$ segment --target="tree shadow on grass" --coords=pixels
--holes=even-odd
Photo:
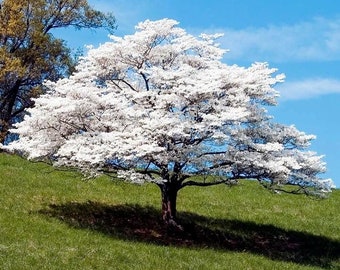
[[[84,203],[71,202],[59,205],[50,205],[48,209],[42,210],[39,213],[62,220],[73,227],[94,230],[115,238],[133,241],[140,241],[160,245],[167,245],[192,248],[211,248],[220,250],[248,252],[262,255],[274,260],[288,261],[301,264],[312,265],[325,268],[331,268],[334,263],[339,263],[340,255],[340,242],[324,237],[291,230],[287,230],[271,225],[265,225],[246,221],[209,218],[192,213],[184,212],[179,212],[179,220],[183,227],[183,231],[170,230],[160,222],[160,211],[156,208],[130,204],[122,205],[108,205],[97,202],[88,201]]]

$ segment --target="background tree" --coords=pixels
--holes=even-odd
[[[326,169],[319,155],[305,150],[314,136],[298,131],[295,127],[276,124],[266,112],[265,105],[275,105],[278,94],[272,87],[283,80],[283,75],[278,74],[265,63],[256,63],[248,68],[226,65],[221,62],[224,51],[213,42],[217,36],[201,35],[198,39],[177,26],[177,21],[164,19],[159,21],[146,21],[138,25],[136,34],[122,37],[112,37],[113,41],[91,50],[78,66],[76,73],[69,78],[46,84],[50,91],[35,100],[35,107],[28,110],[29,114],[22,123],[16,125],[20,138],[5,148],[12,150],[19,150],[32,158],[48,158],[57,166],[77,167],[87,174],[95,175],[110,167],[118,171],[118,176],[136,183],[151,182],[159,186],[162,196],[162,217],[167,224],[176,224],[176,199],[179,190],[187,186],[208,186],[220,184],[233,184],[243,178],[255,179],[270,189],[290,192],[322,195],[332,189],[332,180],[319,178],[318,174]]]
[[[44,92],[42,82],[47,79],[54,81],[71,73],[75,66],[70,51],[65,45],[63,40],[55,38],[51,33],[52,29],[73,26],[77,28],[91,28],[106,27],[111,33],[115,28],[115,18],[110,14],[105,14],[95,10],[88,5],[87,0],[2,0],[0,4],[0,142],[4,142],[8,134],[8,130],[13,123],[21,119],[23,111],[33,104],[31,99]]]

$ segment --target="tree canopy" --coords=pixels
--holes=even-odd
[[[326,170],[322,157],[307,149],[314,137],[298,130],[293,126],[286,126],[274,122],[265,107],[276,105],[279,94],[274,88],[275,84],[283,82],[284,77],[266,63],[255,63],[247,68],[223,63],[222,58],[225,51],[215,42],[219,35],[202,35],[195,37],[177,26],[178,22],[168,19],[156,21],[145,21],[137,25],[135,34],[122,37],[112,36],[112,40],[89,52],[80,62],[75,73],[69,78],[47,83],[48,92],[35,100],[35,107],[30,109],[23,122],[15,125],[19,140],[10,144],[7,149],[20,151],[32,159],[48,158],[57,166],[69,166],[78,168],[87,174],[96,175],[110,168],[118,171],[118,176],[135,183],[150,182],[157,184],[161,188],[163,219],[168,223],[173,223],[176,216],[176,199],[179,189],[188,186],[207,186],[221,184],[234,184],[240,179],[255,179],[272,190],[320,195],[330,191],[333,185],[331,179],[321,179],[318,175]]]
[[[12,124],[20,120],[24,110],[32,105],[32,99],[45,91],[41,83],[46,79],[54,81],[70,74],[74,69],[75,64],[70,51],[63,40],[56,38],[51,33],[53,29],[71,26],[78,28],[93,28],[104,27],[111,32],[115,29],[115,20],[112,14],[105,14],[95,10],[88,5],[87,0],[1,0],[0,5],[0,142],[4,142]]]

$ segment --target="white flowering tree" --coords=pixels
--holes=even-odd
[[[152,182],[160,187],[162,198],[162,218],[168,224],[176,224],[176,200],[178,191],[187,186],[206,186],[236,183],[239,178],[256,179],[265,186],[274,190],[284,190],[286,184],[297,187],[288,191],[320,194],[331,191],[333,181],[319,178],[319,173],[325,172],[325,165],[315,153],[306,150],[314,136],[308,135],[291,126],[285,126],[273,123],[264,106],[276,105],[278,93],[272,86],[283,81],[283,75],[275,75],[276,70],[268,68],[267,63],[256,63],[248,68],[224,64],[221,60],[225,51],[214,42],[219,35],[194,37],[178,27],[175,20],[166,19],[158,21],[146,21],[137,25],[135,34],[122,37],[111,36],[112,41],[90,50],[78,66],[77,72],[71,78],[45,83],[50,91],[35,100],[35,107],[28,110],[25,118],[12,132],[19,134],[19,139],[4,148],[14,151],[18,150],[31,159],[49,158],[57,166],[69,166],[78,168],[86,174],[96,175],[110,168],[118,172],[118,176],[135,183]]]

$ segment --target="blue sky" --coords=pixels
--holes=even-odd
[[[225,63],[247,66],[254,62],[268,62],[271,67],[278,68],[280,73],[286,73],[286,82],[276,87],[281,93],[278,106],[269,110],[277,122],[296,125],[298,129],[317,136],[316,140],[312,144],[311,149],[324,155],[328,170],[324,177],[331,177],[339,189],[340,185],[340,50],[340,1],[334,0],[182,0],[89,0],[90,4],[102,11],[113,12],[117,20],[118,28],[114,35],[134,34],[134,27],[137,23],[146,19],[155,20],[165,18],[175,19],[180,22],[180,27],[193,34],[206,33],[224,33],[224,37],[219,40],[221,47],[231,50],[224,58]],[[91,31],[63,31],[56,34],[64,39],[71,48],[81,48],[85,45],[97,45],[109,40],[107,34],[104,30]]]

